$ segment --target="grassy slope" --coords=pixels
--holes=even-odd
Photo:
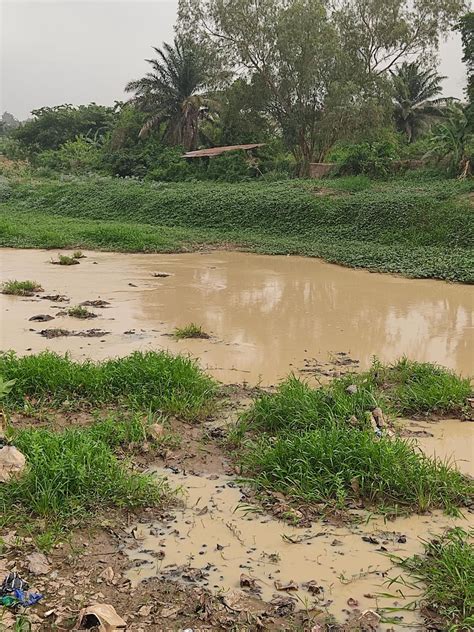
[[[129,251],[166,252],[195,249],[203,244],[233,244],[259,252],[315,256],[346,265],[421,277],[431,277],[474,283],[474,216],[467,194],[471,184],[443,181],[377,183],[360,191],[360,180],[336,180],[324,182],[325,187],[333,187],[333,191],[320,191],[321,185],[306,181],[232,184],[212,183],[180,183],[161,185],[105,179],[75,180],[65,182],[49,180],[23,182],[3,186],[1,198],[0,245],[22,247],[82,247]]]

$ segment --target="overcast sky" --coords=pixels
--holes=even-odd
[[[127,81],[142,76],[148,69],[144,59],[152,55],[151,45],[159,46],[173,37],[173,26],[176,16],[177,0],[0,0],[1,16],[1,91],[0,112],[7,110],[20,119],[26,118],[31,110],[46,105],[52,106],[63,103],[79,104],[94,101],[108,106],[124,98],[123,88]],[[461,97],[465,81],[465,69],[461,62],[460,37],[452,36],[442,45],[440,73],[449,77],[444,84],[444,95]]]

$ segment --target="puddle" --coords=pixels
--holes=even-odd
[[[422,421],[409,421],[405,427],[417,433],[422,432],[433,436],[416,436],[417,444],[427,455],[450,461],[454,465],[463,473],[474,477],[474,423],[455,419],[444,419],[438,422]]]
[[[419,536],[426,538],[456,524],[474,524],[474,518],[468,514],[466,519],[454,519],[438,512],[428,515],[385,521],[379,517],[359,525],[348,527],[335,527],[319,522],[306,529],[291,527],[269,516],[244,511],[245,496],[231,479],[221,476],[202,477],[172,473],[168,470],[159,470],[173,486],[182,486],[187,492],[184,508],[173,512],[174,520],[167,522],[140,524],[130,528],[131,537],[126,552],[133,564],[127,575],[134,586],[148,577],[170,577],[186,583],[182,568],[203,569],[204,577],[194,582],[216,592],[240,590],[240,577],[242,573],[255,579],[262,599],[269,602],[275,594],[282,596],[288,594],[297,600],[297,608],[316,607],[336,616],[338,621],[344,620],[351,609],[347,600],[355,599],[360,610],[403,606],[417,596],[413,589],[403,587],[403,593],[397,594],[397,586],[388,587],[384,582],[400,574],[400,569],[392,565],[386,553],[405,556],[423,551]],[[393,612],[404,619],[395,624],[395,629],[405,629],[408,624],[418,629],[415,612]],[[277,592],[274,581],[297,582],[299,589],[290,593]],[[312,580],[324,589],[319,595],[313,596],[301,585]],[[362,540],[363,536],[376,538],[377,544]],[[199,577],[200,572],[187,570],[184,574]],[[380,593],[391,593],[395,597],[385,598]],[[384,546],[387,552],[379,551]]]
[[[76,338],[58,338],[46,340],[29,329],[39,329],[28,319],[38,313],[55,315],[52,327],[63,329],[87,329],[87,323],[56,314],[61,303],[33,298],[29,299],[0,295],[1,321],[0,348],[12,348],[21,354],[46,349],[70,353],[74,358],[89,357],[96,359],[127,354],[134,350],[163,349],[191,354],[198,357],[203,367],[221,381],[272,384],[292,371],[302,369],[305,376],[337,353],[345,352],[363,369],[369,365],[374,354],[384,361],[391,361],[403,355],[422,361],[438,362],[466,375],[473,372],[474,343],[473,292],[472,287],[428,280],[413,280],[349,269],[308,258],[222,252],[169,255],[153,254],[87,253],[79,266],[53,266],[50,262],[56,251],[2,249],[0,253],[1,280],[12,278],[38,280],[45,289],[44,295],[64,295],[70,298],[69,306],[97,299],[111,303],[105,308],[91,306],[91,310],[98,314],[97,327],[111,332],[105,341]],[[211,340],[175,340],[168,335],[176,328],[194,321],[212,336]]]

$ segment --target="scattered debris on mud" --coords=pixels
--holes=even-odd
[[[92,338],[105,336],[110,334],[111,332],[100,329],[94,328],[86,330],[80,331],[73,331],[60,328],[53,328],[49,329],[45,329],[38,332],[42,336],[49,339],[72,336]]]
[[[92,300],[87,300],[80,303],[79,305],[87,307],[105,308],[110,307],[111,303],[107,301],[100,299],[96,299]]]

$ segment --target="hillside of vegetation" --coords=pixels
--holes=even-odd
[[[474,282],[474,259],[473,255],[474,217],[470,195],[473,185],[470,181],[441,180],[372,182],[365,178],[343,178],[318,181],[251,182],[247,183],[151,183],[103,178],[72,178],[68,180],[29,180],[3,184],[0,227],[0,244],[4,246],[33,247],[83,247],[130,251],[178,251],[206,244],[224,244],[263,252],[317,256],[349,266],[399,273],[409,276],[438,278],[468,283]]]

